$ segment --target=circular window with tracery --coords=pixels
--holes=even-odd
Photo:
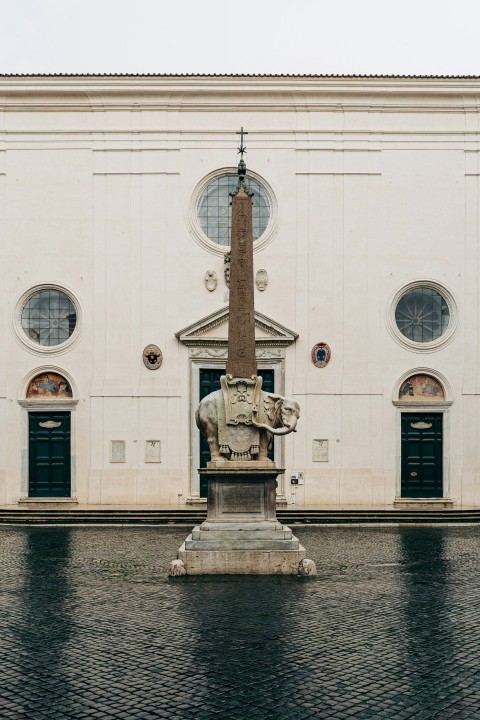
[[[400,299],[395,310],[395,318],[398,329],[406,338],[415,342],[431,342],[442,336],[448,328],[450,317],[450,312],[445,298],[436,290],[430,287],[419,286],[408,290]]]
[[[26,292],[17,306],[17,311],[15,317],[15,329],[20,340],[31,348],[43,353],[55,352],[69,345],[78,334],[78,324],[79,316],[77,304],[71,294],[63,288],[55,286],[45,285]]]
[[[212,179],[201,194],[198,204],[198,219],[202,230],[211,241],[224,246],[230,246],[231,230],[231,194],[236,190],[238,183],[238,175],[231,173]],[[253,241],[257,240],[266,230],[270,217],[270,202],[267,192],[259,181],[253,178],[247,178],[248,190],[253,193],[252,202],[252,219]]]
[[[226,168],[212,173],[201,181],[193,194],[189,220],[192,231],[197,240],[206,248],[216,254],[223,254],[230,245],[231,241],[231,193],[236,190],[238,183],[237,169]],[[270,240],[276,226],[277,208],[273,192],[266,182],[255,173],[247,170],[246,182],[252,195],[252,223],[254,250],[262,247]]]
[[[392,303],[390,317],[390,326],[396,339],[407,347],[422,351],[434,349],[447,342],[452,336],[456,328],[456,310],[454,301],[450,292],[438,284],[430,281],[415,281],[398,291]]]

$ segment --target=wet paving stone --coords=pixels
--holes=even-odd
[[[41,527],[0,527],[0,720],[218,720],[384,720],[455,720],[480,718],[480,526],[376,528],[302,527],[295,531],[317,564],[318,578],[266,577],[199,577],[167,579],[167,569],[186,533],[185,528]]]

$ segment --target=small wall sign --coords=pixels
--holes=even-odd
[[[148,345],[143,352],[143,361],[145,366],[150,370],[156,370],[161,366],[163,358],[162,353],[159,347],[155,345]]]
[[[328,447],[328,439],[313,439],[313,447],[312,458],[314,462],[328,462],[329,458]]]
[[[145,450],[145,463],[161,463],[161,445],[160,440],[147,440]]]
[[[125,448],[125,440],[110,440],[110,463],[126,463]]]
[[[317,367],[322,368],[326,366],[330,360],[331,356],[331,352],[330,348],[328,344],[323,342],[319,342],[312,349],[311,353],[311,357],[313,364]]]

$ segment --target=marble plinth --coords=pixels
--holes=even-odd
[[[195,527],[178,551],[178,560],[183,561],[187,575],[215,574],[300,574],[299,565],[306,556],[306,552],[290,529],[276,520],[276,476],[284,471],[275,467],[274,462],[236,462],[220,461],[207,464],[207,468],[199,471],[208,478],[208,508],[206,521]]]
[[[184,563],[187,575],[219,574],[284,575],[296,575],[301,574],[299,569],[300,563],[306,556],[306,550],[300,545],[297,550],[256,550],[252,549],[234,550],[187,550],[184,543],[179,550],[177,558]]]
[[[206,477],[208,482],[207,505],[207,521],[218,522],[251,522],[276,521],[276,477],[285,470],[275,467],[273,461],[240,461],[236,462],[220,461],[208,463],[206,468],[200,470],[200,475]]]

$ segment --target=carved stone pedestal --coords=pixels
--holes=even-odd
[[[187,575],[212,574],[300,574],[299,565],[306,556],[306,552],[290,529],[276,520],[276,476],[284,471],[276,468],[272,462],[220,462],[208,463],[207,468],[199,471],[208,478],[208,509],[206,521],[193,529],[178,552],[178,559],[184,562]]]

